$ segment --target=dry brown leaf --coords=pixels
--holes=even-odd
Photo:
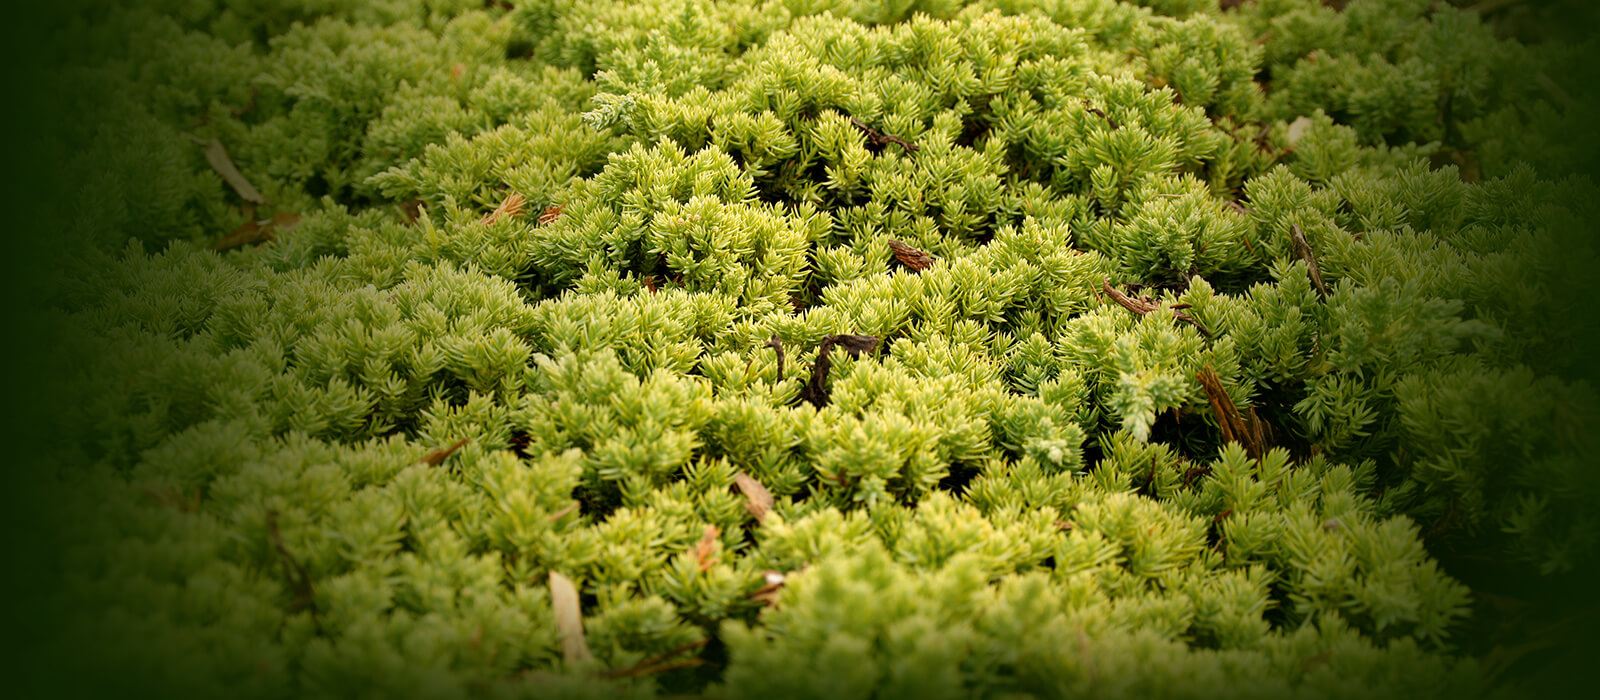
[[[205,146],[205,156],[212,167],[236,192],[244,200],[258,204],[267,204],[267,200],[241,173],[220,141],[216,139],[202,142]]]
[[[462,63],[455,63],[450,70],[450,77],[452,81],[459,81],[464,75],[466,71],[466,66]]]
[[[554,222],[561,214],[565,204],[558,204],[549,207],[544,210],[537,219],[537,224],[542,226]]]
[[[734,478],[735,484],[746,498],[745,508],[754,516],[758,523],[762,522],[775,503],[774,499],[768,490],[757,480],[741,472],[736,474]]]
[[[278,232],[294,228],[301,220],[301,215],[287,212],[279,212],[269,219],[258,221],[247,221],[217,242],[212,249],[220,251],[248,245],[257,244],[273,240]]]
[[[468,438],[464,438],[448,447],[434,450],[422,458],[421,463],[431,466],[437,466],[444,462],[447,458],[464,446],[468,442]]]
[[[578,594],[572,581],[560,573],[553,571],[549,573],[549,589],[552,607],[555,616],[558,633],[561,639],[564,659],[568,664],[588,661],[593,658],[586,643]]]
[[[1288,130],[1287,139],[1290,147],[1293,148],[1304,136],[1307,130],[1314,124],[1310,117],[1302,116],[1295,120],[1289,125]]]
[[[702,537],[695,546],[694,551],[700,572],[707,571],[718,562],[715,556],[717,542],[721,531],[714,525],[707,525]]]
[[[404,202],[401,206],[402,212],[408,224],[415,223],[421,216],[423,204],[420,200],[415,199]]]
[[[890,239],[888,243],[896,260],[912,270],[920,272],[931,266],[935,260],[925,252],[907,245],[900,241]]]
[[[513,192],[506,197],[496,209],[482,218],[479,222],[484,225],[491,225],[505,218],[518,216],[526,205],[526,200],[521,194]]]

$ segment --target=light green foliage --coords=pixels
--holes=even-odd
[[[1570,118],[1522,77],[1563,57],[1499,41],[1470,14],[1418,0],[1353,2],[1341,13],[1314,0],[1259,0],[1225,11],[1206,1],[527,0],[520,3],[195,0],[81,17],[88,48],[61,71],[98,127],[81,127],[84,209],[60,235],[81,249],[55,297],[79,372],[62,386],[62,488],[75,493],[59,600],[97,663],[186,694],[600,696],[688,692],[723,697],[1195,696],[1448,697],[1483,691],[1474,660],[1453,653],[1473,596],[1428,553],[1441,535],[1550,574],[1594,561],[1592,394],[1563,376],[1573,365],[1560,279],[1594,264],[1594,252],[1566,232],[1595,215],[1587,183],[1558,181],[1564,162],[1519,125]],[[576,581],[591,660],[565,658],[547,582],[552,571]],[[262,245],[219,253],[207,247],[245,221],[291,211],[304,217]],[[246,207],[190,137],[219,140],[269,204]],[[837,334],[873,335],[870,352],[833,347],[821,400],[804,388]],[[1259,452],[1223,438],[1247,419],[1268,426]],[[741,473],[775,498],[762,519],[748,508]],[[1485,181],[1436,157],[1478,149]],[[1314,250],[1325,298],[1293,241],[1298,231]],[[891,240],[932,257],[925,270],[897,257]],[[653,668],[680,658],[715,659],[707,667]]]

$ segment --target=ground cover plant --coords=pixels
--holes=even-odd
[[[1584,229],[1596,214],[1585,146],[1561,135],[1587,119],[1575,104],[1583,45],[1505,39],[1476,11],[1437,1],[959,0],[172,0],[87,9],[56,29],[75,40],[55,59],[74,122],[59,125],[78,202],[56,234],[73,253],[50,306],[66,366],[49,478],[64,514],[49,606],[82,682],[203,696],[862,697],[1117,696],[1478,696],[1514,692],[1530,646],[1472,640],[1488,608],[1517,602],[1462,578],[1487,565],[1532,588],[1595,563],[1594,393],[1586,383],[1572,284],[1596,263]]]

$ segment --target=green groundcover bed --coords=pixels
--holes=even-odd
[[[72,253],[49,307],[63,344],[58,426],[73,439],[29,449],[48,463],[61,525],[50,597],[63,680],[188,696],[900,698],[1011,697],[1479,697],[1524,689],[1531,657],[1560,655],[1541,627],[1584,619],[1531,599],[1596,561],[1600,472],[1590,462],[1600,408],[1586,382],[1577,281],[1598,264],[1586,227],[1600,216],[1589,167],[1581,42],[1516,38],[1500,19],[1527,15],[1525,3],[1410,0],[642,0],[171,0],[99,6],[73,15],[53,78],[76,121],[59,125],[75,200],[56,235]]]

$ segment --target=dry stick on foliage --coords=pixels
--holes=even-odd
[[[900,241],[891,239],[888,243],[896,260],[912,270],[919,272],[928,268],[934,263],[934,259],[924,251],[909,246]]]
[[[513,192],[505,198],[496,209],[482,218],[479,222],[484,225],[491,225],[504,218],[518,216],[526,205],[526,200],[521,194]]]
[[[579,503],[573,502],[562,509],[548,516],[548,520],[553,523],[558,521],[575,511],[579,508]]]
[[[1103,291],[1122,307],[1142,316],[1160,308],[1159,304],[1147,297],[1132,298],[1123,293],[1110,285],[1108,280],[1103,280]],[[1189,304],[1175,304],[1169,307],[1176,320],[1191,324],[1204,336],[1210,337],[1210,332],[1193,317],[1183,312],[1182,309],[1191,308]]]
[[[1225,442],[1239,442],[1251,458],[1259,459],[1266,453],[1268,440],[1265,424],[1257,416],[1253,407],[1246,414],[1242,415],[1226,392],[1217,373],[1208,365],[1195,375],[1201,383],[1212,407]]]
[[[777,375],[779,382],[783,381],[785,360],[785,351],[780,337],[775,332],[765,346],[775,349],[777,363]]]
[[[1084,104],[1086,111],[1097,116],[1107,122],[1110,128],[1114,130],[1119,128],[1118,123],[1104,112],[1085,101]]]
[[[1320,268],[1311,245],[1297,224],[1291,224],[1291,240],[1296,254],[1308,264],[1310,279],[1320,298],[1325,299],[1328,295],[1328,290],[1324,282]]]
[[[749,595],[750,599],[759,601],[768,606],[775,604],[778,593],[785,584],[787,577],[783,572],[768,570],[763,573],[764,586]]]
[[[441,464],[451,455],[467,444],[468,438],[463,438],[450,446],[445,448],[437,449],[429,453],[420,460],[420,462],[429,466],[437,466]]]
[[[704,639],[684,644],[656,656],[648,658],[626,669],[615,669],[597,673],[596,677],[607,678],[632,678],[650,675],[668,670],[703,665],[704,661],[698,658],[691,658],[668,662],[672,658],[706,645],[709,641]]]
[[[260,221],[253,220],[247,221],[213,245],[213,249],[219,251],[274,240],[277,232],[294,228],[301,221],[301,215],[293,213],[279,212],[269,219]]]
[[[894,143],[900,146],[907,152],[915,152],[919,150],[918,146],[893,135],[884,134],[858,120],[854,117],[850,117],[851,123],[866,134],[870,140],[877,144]]]
[[[746,498],[745,508],[759,523],[763,522],[766,515],[773,508],[775,500],[768,490],[757,480],[742,472],[741,472],[734,475],[734,481],[736,486]]]
[[[315,606],[314,594],[310,578],[305,569],[289,551],[283,541],[278,524],[278,511],[270,510],[266,514],[268,531],[271,542],[285,567],[290,586],[295,595],[290,607],[291,613],[297,613],[303,610],[309,610],[314,624],[320,631],[320,623]]]
[[[267,200],[238,170],[231,157],[218,139],[205,140],[191,135],[189,138],[196,143],[205,147],[205,157],[212,167],[235,191],[245,201],[260,205],[268,204]]]
[[[715,546],[721,531],[714,525],[707,525],[702,537],[696,544],[694,550],[699,571],[706,572],[718,562],[715,556]]]
[[[819,408],[829,404],[829,395],[826,384],[832,363],[830,356],[831,351],[835,345],[841,346],[853,357],[858,357],[862,354],[872,352],[879,340],[874,336],[839,334],[826,337],[822,342],[817,359],[813,366],[811,376],[797,397]]]
[[[558,634],[561,639],[564,660],[569,664],[587,661],[593,658],[587,646],[583,628],[581,611],[578,594],[572,581],[558,572],[553,571],[549,572],[549,589],[552,607],[555,617]]]

